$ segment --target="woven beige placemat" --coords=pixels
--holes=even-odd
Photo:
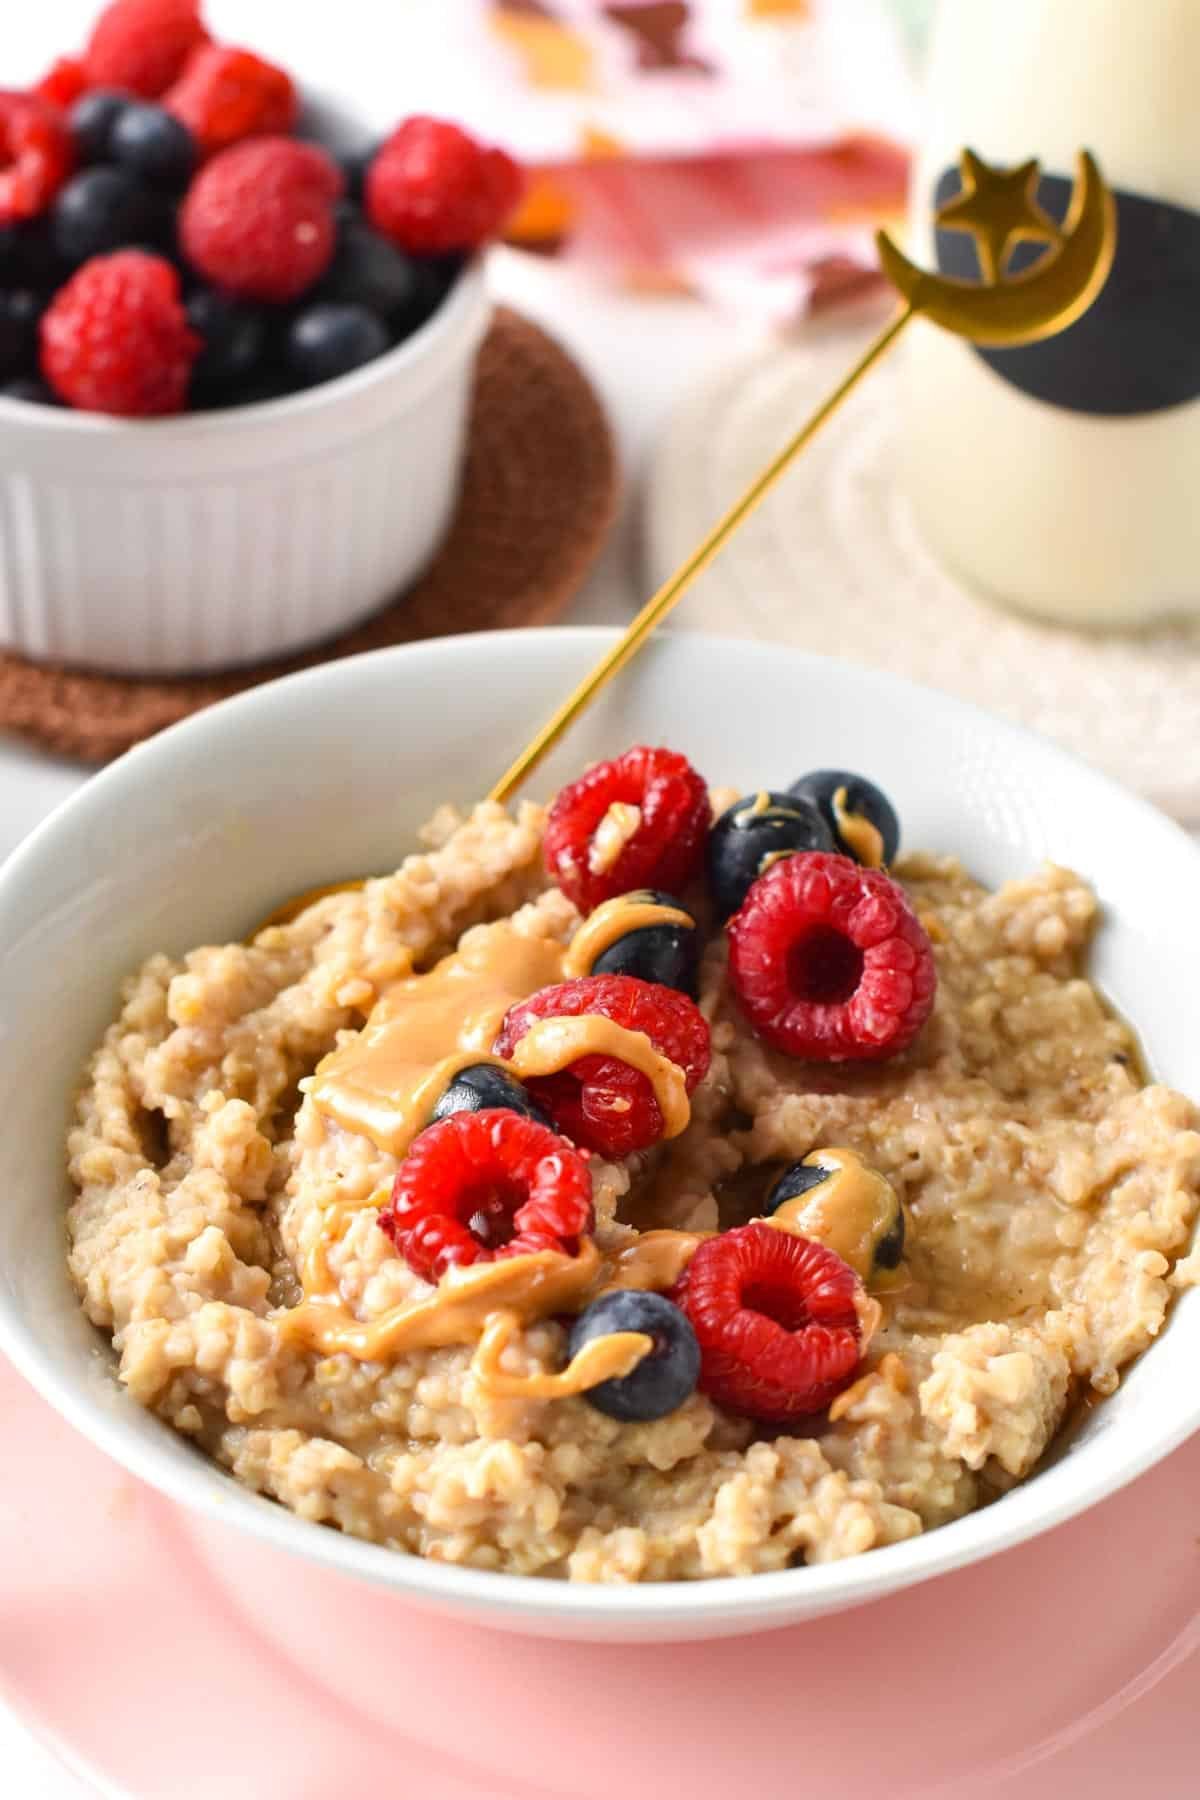
[[[549,622],[562,611],[589,571],[615,514],[618,480],[614,445],[601,404],[583,373],[562,348],[533,323],[507,308],[499,310],[479,357],[461,499],[449,534],[428,570],[413,588],[355,630],[297,656],[222,676],[197,679],[141,679],[39,666],[13,655],[0,656],[0,727],[63,754],[98,763],[207,704],[281,674],[354,653],[444,634]]]
[[[1200,631],[1165,626],[1138,636],[1084,634],[1022,618],[977,595],[938,563],[918,532],[900,481],[897,433],[899,368],[893,360],[874,372],[697,583],[672,625],[782,642],[890,670],[964,697],[1051,736],[1189,823],[1200,823]],[[730,367],[680,407],[659,445],[646,499],[644,584],[648,592],[669,572],[845,371],[864,341],[844,328],[815,333],[800,344],[770,347]]]

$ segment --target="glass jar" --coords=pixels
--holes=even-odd
[[[1085,627],[1134,626],[1171,616],[1200,615],[1200,104],[1200,4],[1186,0],[952,0],[942,6],[930,45],[925,137],[914,172],[912,252],[918,261],[950,273],[974,267],[969,238],[932,229],[933,206],[957,188],[957,152],[967,143],[990,162],[1009,165],[1037,156],[1044,172],[1039,198],[1059,218],[1065,209],[1077,150],[1090,148],[1118,199],[1118,247],[1112,274],[1089,314],[1055,339],[1019,350],[982,351],[917,320],[906,334],[904,438],[907,483],[923,532],[945,562],[977,586],[1020,610]],[[1030,245],[1016,266],[1044,252]]]

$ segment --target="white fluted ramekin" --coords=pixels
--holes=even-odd
[[[285,399],[162,420],[127,421],[0,398],[0,645],[37,660],[129,673],[190,673],[246,664],[299,649],[352,626],[402,589],[428,561],[450,522],[458,489],[475,357],[488,323],[489,307],[481,266],[469,265],[433,317],[403,344],[349,375]]]

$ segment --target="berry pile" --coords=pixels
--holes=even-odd
[[[113,0],[97,18],[81,56],[60,58],[31,92],[0,92],[0,393],[12,399],[73,406],[130,418],[271,399],[348,374],[410,336],[442,304],[465,260],[499,232],[520,197],[520,172],[504,151],[483,146],[449,122],[409,117],[381,144],[350,156],[297,137],[301,100],[290,73],[246,49],[212,42],[196,0]]]
[[[931,945],[903,890],[883,868],[899,850],[899,819],[883,791],[851,770],[817,769],[783,790],[762,789],[739,800],[713,821],[707,784],[683,755],[639,745],[562,789],[548,811],[543,851],[549,874],[580,909],[600,909],[577,948],[588,973],[543,989],[509,1007],[490,1050],[513,1067],[476,1063],[454,1075],[402,1164],[380,1225],[415,1272],[433,1282],[454,1265],[545,1248],[573,1255],[590,1228],[590,1154],[622,1159],[650,1151],[667,1133],[664,1108],[679,1109],[648,1051],[675,1067],[689,1097],[709,1073],[710,1025],[694,999],[702,923],[711,916],[725,923],[730,996],[763,1042],[787,1056],[822,1062],[880,1061],[911,1046],[933,1009],[937,978]],[[824,1410],[860,1368],[869,1309],[863,1284],[895,1269],[904,1251],[904,1211],[891,1185],[878,1176],[879,1207],[853,1267],[802,1216],[757,1220],[701,1242],[670,1295],[619,1288],[600,1294],[574,1321],[566,1347],[572,1360],[596,1337],[630,1331],[648,1337],[651,1347],[630,1373],[602,1381],[584,1396],[599,1410],[625,1423],[656,1419],[678,1408],[697,1387],[720,1405],[766,1424],[785,1424]],[[618,1031],[589,1032],[589,1051],[554,1073],[540,1074],[519,1046],[538,1026],[582,1019],[602,1019]],[[764,1211],[771,1215],[831,1178],[836,1166],[802,1161],[775,1181]],[[667,920],[646,922],[646,905],[669,908]]]

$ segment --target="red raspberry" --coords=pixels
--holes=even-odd
[[[41,366],[44,376],[60,397],[79,408],[128,417],[172,414],[184,408],[192,365],[203,342],[190,328],[181,300],[178,273],[164,258],[137,250],[127,250],[93,258],[84,264],[56,295],[41,321]]]
[[[147,99],[156,99],[177,79],[193,50],[208,41],[209,35],[201,20],[199,0],[112,0],[95,21],[83,59],[87,86],[120,89]]]
[[[162,105],[190,130],[204,154],[211,155],[242,139],[269,134],[287,134],[295,127],[299,104],[291,77],[282,69],[243,49],[208,44],[193,53],[183,72],[163,98]]]
[[[31,94],[0,91],[0,225],[35,217],[46,210],[74,167],[74,146],[65,119],[57,108]]]
[[[453,124],[419,115],[403,122],[381,147],[369,166],[365,181],[365,211],[376,230],[405,249],[421,255],[472,250],[497,235],[521,196],[522,176],[516,163],[501,149],[485,147]]]
[[[585,913],[614,896],[648,886],[678,894],[697,871],[712,817],[706,784],[685,757],[667,749],[636,746],[614,760],[594,765],[581,777],[561,790],[548,811],[544,837],[545,867],[562,891]],[[593,837],[611,807],[618,803],[637,808],[640,815],[633,832],[608,867],[594,867]]]
[[[200,171],[187,193],[179,217],[180,242],[189,261],[203,275],[234,294],[280,303],[297,297],[321,276],[333,256],[336,234],[333,206],[342,191],[343,177],[332,157],[316,146],[277,136],[256,138],[223,151]]]
[[[427,1128],[415,1139],[395,1178],[389,1205],[380,1213],[380,1226],[415,1273],[434,1283],[451,1267],[550,1250],[576,1255],[580,1239],[593,1229],[592,1184],[585,1158],[563,1139],[539,1123],[505,1108],[453,1114]]]
[[[710,1035],[707,1023],[694,1002],[678,991],[629,976],[586,976],[547,988],[509,1009],[496,1042],[496,1054],[507,1057],[534,1023],[543,1019],[597,1015],[648,1038],[655,1049],[682,1070],[689,1095],[707,1073],[710,1059]],[[530,1078],[524,1083],[531,1098],[551,1116],[560,1130],[577,1144],[611,1157],[625,1156],[654,1144],[663,1136],[664,1121],[649,1078],[614,1057],[592,1055],[579,1058],[558,1074]]]
[[[856,1273],[826,1245],[761,1223],[752,1223],[708,1239],[699,1246],[669,1297],[689,1318],[701,1348],[700,1388],[720,1405],[757,1419],[780,1423],[823,1410],[851,1380],[860,1361],[861,1325],[856,1303],[863,1291]]]
[[[933,1009],[937,974],[930,942],[901,888],[881,870],[865,869],[841,854],[798,853],[772,866],[754,882],[740,911],[729,921],[729,975],[734,994],[758,1036],[790,1056],[824,1061],[886,1059],[910,1045]]]
[[[86,91],[87,81],[82,60],[75,57],[59,57],[46,73],[33,87],[31,91],[35,96],[58,108],[67,109]]]

